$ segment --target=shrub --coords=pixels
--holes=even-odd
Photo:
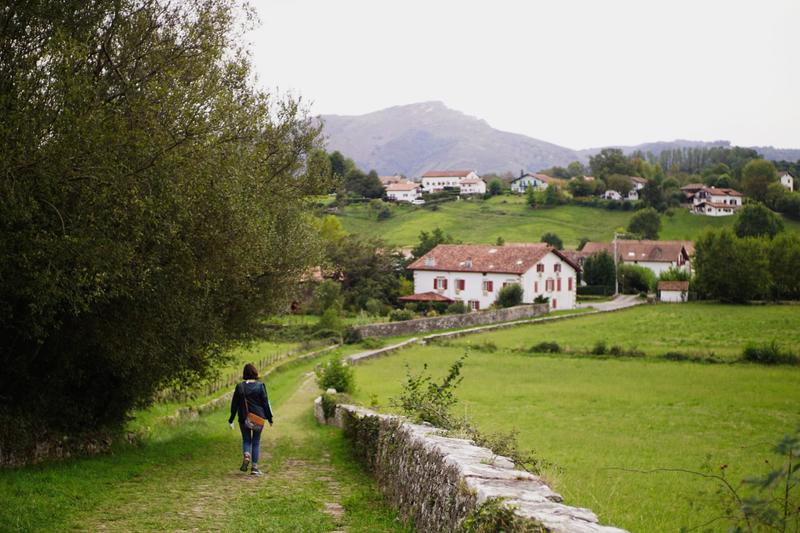
[[[368,337],[361,340],[361,346],[367,349],[377,349],[382,347],[385,345],[385,341],[377,337]]]
[[[360,331],[354,327],[350,326],[345,329],[343,336],[343,342],[346,344],[354,344],[360,342],[362,338]]]
[[[364,308],[370,315],[375,316],[379,316],[383,314],[384,304],[380,300],[373,298],[369,298],[366,302]]]
[[[337,337],[342,332],[343,326],[338,309],[334,307],[329,307],[323,314],[316,326],[316,331],[331,331],[336,332]]]
[[[783,351],[775,340],[766,344],[757,345],[753,344],[747,346],[744,350],[742,356],[743,360],[756,363],[770,365],[780,364],[793,365],[800,363],[800,357],[788,351]]]
[[[532,346],[528,351],[532,353],[559,353],[563,350],[557,342],[546,342],[541,342]]]
[[[503,308],[512,307],[518,305],[522,302],[523,290],[521,286],[515,282],[502,287],[497,296],[497,304]]]
[[[399,398],[390,400],[393,405],[399,408],[407,415],[420,422],[427,422],[443,429],[451,429],[455,427],[455,421],[450,409],[457,401],[454,395],[454,390],[463,379],[459,374],[467,356],[465,353],[452,364],[447,375],[440,383],[434,383],[431,377],[427,372],[427,364],[423,365],[422,371],[417,375],[412,374],[410,368],[406,366],[406,381]]]
[[[635,294],[641,292],[646,293],[655,289],[656,285],[656,280],[655,275],[650,269],[636,265],[621,265],[618,270],[618,274],[620,291],[625,294]]]
[[[484,341],[484,342],[477,344],[471,346],[474,350],[488,353],[492,353],[496,352],[498,348],[494,342],[490,341]]]
[[[325,392],[321,396],[321,405],[323,412],[324,416],[326,420],[334,417],[337,403],[336,395]]]
[[[601,341],[597,341],[591,351],[591,355],[604,355],[608,353],[607,343],[603,340],[599,340]]]
[[[413,319],[415,315],[412,311],[405,309],[397,309],[389,312],[389,321],[405,321]]]
[[[555,233],[548,232],[541,236],[540,242],[548,244],[554,248],[558,250],[563,249],[563,242],[561,238]]]
[[[448,306],[446,310],[446,314],[463,314],[467,312],[467,307],[463,301],[456,301]]]
[[[317,367],[316,372],[316,380],[319,387],[323,390],[334,388],[338,392],[352,392],[354,384],[354,377],[352,368],[344,364],[340,357],[335,357]]]
[[[534,298],[534,303],[541,304],[545,304],[549,302],[549,296],[539,295]]]
[[[342,307],[343,299],[341,292],[341,284],[334,280],[324,280],[316,287],[311,307],[311,311],[315,314],[321,315],[328,309],[333,307],[339,309]]]

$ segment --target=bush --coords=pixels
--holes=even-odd
[[[354,384],[354,377],[352,368],[344,364],[340,357],[335,357],[317,367],[316,372],[316,380],[319,387],[323,390],[334,388],[338,392],[352,392]]]
[[[321,405],[325,419],[330,419],[334,417],[337,404],[337,400],[336,395],[325,392],[321,396]]]
[[[518,305],[522,302],[523,290],[521,286],[515,282],[502,287],[497,296],[497,303],[499,306],[504,308],[511,307]]]
[[[446,314],[463,314],[467,312],[467,307],[463,301],[456,301],[448,306],[446,310]]]
[[[655,274],[650,269],[636,265],[620,265],[618,272],[620,293],[629,294],[636,294],[640,292],[648,292],[655,290],[656,284]]]
[[[350,326],[345,329],[343,336],[343,342],[346,344],[354,344],[360,342],[362,338],[360,331],[354,327]]]
[[[557,342],[548,342],[544,341],[532,346],[528,351],[532,353],[561,353],[562,349]]]
[[[389,320],[394,322],[399,321],[405,321],[410,320],[415,318],[415,315],[412,311],[404,309],[397,309],[389,312]]]
[[[758,345],[752,344],[747,346],[744,350],[742,356],[743,360],[756,363],[770,365],[784,364],[789,365],[797,365],[800,361],[800,356],[781,349],[777,342],[774,340],[767,344]]]
[[[370,315],[375,316],[380,316],[383,314],[384,304],[380,300],[373,298],[369,298],[366,302],[364,308]]]
[[[385,345],[385,341],[377,337],[370,337],[364,338],[361,342],[361,346],[367,349],[377,349],[382,347]]]
[[[603,340],[599,340],[601,341],[597,341],[591,351],[591,355],[606,355],[608,352],[607,343]]]
[[[540,242],[548,244],[554,248],[558,250],[563,249],[563,241],[558,235],[554,233],[548,232],[541,236]]]
[[[334,307],[329,307],[323,314],[316,326],[316,331],[335,331],[337,336],[340,335],[343,329],[343,325],[339,313],[338,309]]]
[[[549,302],[549,296],[539,295],[534,298],[534,303],[539,304],[545,304]]]

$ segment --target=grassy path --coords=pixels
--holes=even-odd
[[[268,382],[275,410],[275,426],[266,429],[262,440],[261,479],[239,472],[240,434],[227,428],[227,408],[173,428],[165,428],[141,447],[123,447],[111,455],[10,471],[0,473],[0,531],[284,531],[325,532],[408,531],[384,501],[370,477],[352,459],[347,442],[338,429],[318,426],[312,416],[312,400],[318,391],[308,373],[315,362],[307,362],[271,376]]]

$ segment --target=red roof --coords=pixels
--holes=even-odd
[[[410,270],[446,271],[457,272],[487,272],[521,274],[526,272],[535,265],[546,255],[551,252],[555,254],[575,269],[580,270],[579,266],[561,252],[543,243],[530,244],[497,246],[491,245],[449,245],[441,244],[409,265]]]
[[[688,241],[629,240],[617,240],[617,252],[621,261],[675,262],[684,250],[689,257],[694,248],[692,243]],[[586,257],[602,251],[606,251],[613,256],[614,247],[613,243],[587,242],[581,251],[582,255]]]
[[[398,191],[410,191],[420,187],[418,184],[410,182],[406,182],[404,183],[393,183],[386,186],[387,192]]]
[[[432,170],[423,174],[422,178],[429,177],[465,177],[473,171],[471,170]]]
[[[689,281],[659,281],[657,287],[659,291],[688,291],[689,287]]]
[[[741,196],[743,194],[733,189],[727,188],[703,187],[702,190],[708,193],[713,195],[732,196]]]
[[[442,295],[432,291],[428,292],[404,296],[397,298],[401,301],[412,302],[439,302],[452,303],[454,300]]]

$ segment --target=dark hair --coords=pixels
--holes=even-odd
[[[252,363],[249,363],[244,366],[243,373],[243,377],[245,380],[254,379],[258,379],[258,372],[256,368]]]

